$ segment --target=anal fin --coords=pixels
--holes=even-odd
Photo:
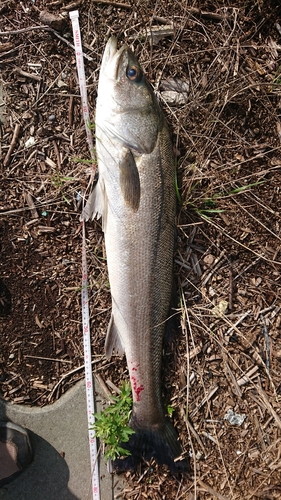
[[[115,324],[113,315],[111,315],[111,318],[108,326],[106,338],[105,343],[105,354],[107,359],[110,359],[114,351],[116,355],[120,356],[121,357],[124,353],[125,352],[120,336],[119,332]]]

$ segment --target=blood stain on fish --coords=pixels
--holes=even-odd
[[[136,400],[139,401],[140,401],[140,395],[143,390],[144,390],[144,386],[143,385],[139,385],[137,384],[137,380],[135,376],[132,376],[131,378],[134,392],[136,395]]]

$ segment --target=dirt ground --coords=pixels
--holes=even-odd
[[[0,4],[0,301],[0,393],[2,398],[17,403],[41,406],[54,402],[83,376],[83,347],[80,300],[81,284],[81,227],[79,222],[80,206],[92,172],[82,115],[69,11],[79,9],[91,119],[93,123],[99,68],[104,47],[110,33],[132,45],[161,102],[170,126],[177,160],[180,203],[178,214],[178,242],[175,258],[175,272],[180,300],[181,329],[168,346],[163,359],[163,388],[165,400],[174,407],[174,422],[179,432],[185,456],[190,456],[192,471],[191,478],[170,476],[166,469],[155,464],[143,464],[135,474],[126,474],[130,487],[121,494],[123,499],[281,499],[281,354],[280,253],[281,117],[281,8],[279,0],[224,1],[160,0],[115,1],[83,0],[72,2],[57,0],[2,0]],[[87,223],[87,252],[89,269],[92,346],[94,374],[106,384],[108,379],[117,386],[128,376],[125,360],[113,359],[109,362],[104,358],[104,338],[110,315],[110,297],[102,230],[99,222]]]

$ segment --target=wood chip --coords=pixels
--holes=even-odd
[[[38,219],[39,217],[38,213],[35,207],[31,194],[27,191],[25,191],[25,198],[28,205],[30,209],[32,217],[35,219]]]

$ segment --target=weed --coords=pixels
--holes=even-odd
[[[263,181],[257,181],[257,182],[244,185],[229,191],[220,192],[214,195],[212,199],[212,200],[216,200],[229,197],[237,194],[243,193],[248,190],[252,188],[262,184],[266,182],[266,180],[261,180]]]
[[[128,425],[132,407],[132,403],[131,388],[129,383],[123,382],[119,396],[112,396],[111,398],[113,402],[100,413],[94,414],[96,420],[92,427],[95,432],[96,436],[102,440],[106,447],[105,456],[107,460],[110,459],[115,460],[117,457],[132,454],[127,450],[125,449],[119,444],[128,442],[130,437],[134,432]]]
[[[183,204],[179,189],[177,174],[177,170],[175,168],[175,185],[176,195],[178,202],[180,206]]]
[[[222,213],[225,211],[222,209],[216,208],[216,204],[219,200],[243,193],[248,190],[252,188],[262,184],[267,181],[264,180],[253,183],[244,185],[234,189],[227,192],[220,192],[215,194],[211,197],[204,200],[204,208],[199,208],[195,206],[195,204],[190,202],[189,205],[192,206],[196,213],[200,216],[208,220],[212,214]]]
[[[96,163],[92,160],[94,159],[86,159],[79,157],[77,157],[72,159],[74,163],[81,163],[86,165],[93,166],[94,163],[95,167],[97,167]],[[95,150],[94,151],[95,153]]]
[[[56,174],[52,176],[51,180],[52,180],[53,185],[62,192],[62,191],[64,187],[66,182],[70,181],[74,181],[75,179],[74,177],[70,177],[61,175],[59,172],[56,172]],[[71,202],[67,199],[65,195],[62,193],[62,197],[67,204],[70,205]]]
[[[167,405],[167,414],[169,417],[173,417],[172,416],[174,412],[174,408],[170,405]]]
[[[278,85],[280,85],[281,83],[281,67],[280,65],[274,75],[273,82],[273,84]]]

